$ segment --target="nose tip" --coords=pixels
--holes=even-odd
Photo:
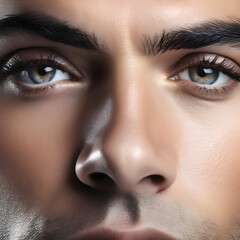
[[[144,159],[144,163],[138,159],[129,159],[126,161],[119,161],[115,164],[110,160],[106,158],[100,149],[94,149],[88,146],[83,149],[77,161],[76,166],[76,174],[79,180],[86,185],[94,189],[102,191],[112,191],[125,192],[134,191],[151,194],[160,192],[169,187],[173,181],[170,177],[163,173],[160,172],[158,168],[154,168],[154,165],[145,164],[150,161]]]

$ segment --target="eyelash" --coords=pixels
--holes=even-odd
[[[230,86],[226,85],[221,87],[211,87],[211,85],[199,85],[195,83],[190,87],[186,80],[181,81],[184,88],[194,91],[207,97],[217,97],[221,96],[224,97],[230,94],[234,88],[237,82],[240,82],[240,70],[236,70],[236,64],[230,60],[219,56],[215,56],[210,59],[208,55],[198,55],[190,58],[188,55],[187,61],[181,69],[177,71],[178,73],[174,78],[181,72],[191,67],[211,68],[221,72],[225,74],[236,83]],[[16,75],[25,70],[35,66],[41,66],[43,65],[52,67],[69,73],[68,69],[62,64],[56,60],[56,56],[51,54],[47,58],[40,55],[39,59],[33,59],[27,62],[28,63],[23,63],[20,58],[16,55],[6,62],[0,69],[0,78],[4,79],[12,75]],[[49,83],[42,86],[27,87],[22,84],[20,88],[24,93],[39,94],[55,87],[56,83]],[[70,74],[72,81],[79,79]],[[173,69],[177,69],[179,64],[177,63]],[[177,77],[175,80],[182,80]],[[222,60],[219,62],[220,57]]]
[[[234,81],[232,85],[231,86],[227,85],[220,87],[211,87],[211,85],[205,85],[201,84],[197,85],[195,82],[193,87],[191,87],[191,90],[196,91],[200,94],[202,94],[207,97],[220,97],[218,96],[224,97],[230,94],[234,88],[240,81],[240,70],[237,70],[236,67],[232,61],[227,59],[223,57],[217,56],[211,59],[207,59],[207,55],[203,56],[199,55],[201,56],[196,56],[187,61],[187,63],[182,67],[180,71],[178,69],[178,74],[173,77],[174,78],[181,72],[191,67],[211,68],[220,72],[221,72],[226,75]],[[185,80],[183,80],[182,85],[183,83],[184,87],[189,87]],[[222,61],[218,62],[220,58],[224,59]],[[177,77],[176,80],[182,80]],[[176,67],[177,63],[174,67],[175,69]]]
[[[68,69],[62,64],[60,63],[56,60],[56,56],[52,55],[50,55],[46,58],[42,57],[41,55],[39,59],[33,59],[27,62],[28,63],[23,63],[18,56],[19,55],[15,55],[15,56],[11,58],[11,60],[10,64],[3,64],[3,67],[0,68],[0,77],[1,79],[5,79],[12,75],[17,75],[21,72],[32,67],[41,66],[49,66],[69,73]],[[46,91],[55,87],[56,83],[47,83],[49,84],[44,84],[44,86],[36,86],[32,87],[32,88],[21,85],[21,90],[25,92],[23,93],[28,93],[39,94],[42,92]],[[73,81],[79,80],[77,78],[71,74],[70,74],[72,82]]]

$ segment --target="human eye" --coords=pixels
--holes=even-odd
[[[199,53],[197,54],[189,55],[183,58],[180,62],[176,64],[175,69],[176,74],[172,75],[169,80],[173,80],[178,81],[184,89],[196,96],[208,99],[216,100],[225,98],[229,96],[237,86],[240,81],[240,66],[236,62],[225,57],[213,54],[203,54]]]
[[[52,50],[43,48],[36,48],[32,49],[23,49],[15,52],[4,60],[0,66],[0,78],[1,86],[6,86],[10,85],[15,87],[19,93],[23,95],[28,95],[45,94],[53,90],[56,86],[65,83],[74,82],[81,82],[84,78],[84,74],[76,69],[69,61],[59,54]],[[12,89],[6,89],[11,92]],[[6,84],[10,82],[13,84]]]

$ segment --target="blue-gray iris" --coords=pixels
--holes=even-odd
[[[39,84],[47,83],[51,81],[54,77],[56,73],[56,69],[51,67],[42,66],[39,66],[31,68],[28,71],[29,78],[31,79],[32,83]]]
[[[218,79],[219,75],[219,71],[211,68],[196,67],[194,66],[189,68],[189,75],[192,81],[198,83],[207,85],[211,85]]]

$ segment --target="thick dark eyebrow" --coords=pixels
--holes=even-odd
[[[59,20],[51,16],[44,15],[37,13],[30,12],[26,13],[11,15],[9,15],[5,18],[0,20],[0,35],[6,35],[9,33],[16,31],[21,31],[40,36],[52,41],[61,43],[69,45],[91,51],[104,52],[104,47],[100,45],[98,40],[94,34],[90,34],[82,30],[77,28],[71,27],[65,22]]]
[[[181,29],[177,30],[169,31],[164,30],[161,35],[157,35],[157,34],[152,37],[145,35],[142,42],[144,46],[142,47],[144,55],[150,56],[154,56],[160,53],[163,53],[170,50],[191,49],[195,49],[215,44],[226,45],[230,45],[233,47],[240,47],[240,20],[232,20],[228,22],[218,20],[212,21],[195,25],[191,27],[185,27]]]

